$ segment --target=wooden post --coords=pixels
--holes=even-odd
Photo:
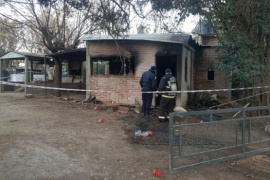
[[[90,82],[91,72],[91,61],[89,49],[89,43],[87,40],[86,45],[86,90],[90,90],[91,88]],[[86,91],[86,100],[90,98],[91,98],[91,94],[90,91]]]
[[[61,59],[60,61],[57,57],[55,60],[55,73],[54,86],[57,88],[61,88],[62,78],[62,64]],[[56,90],[57,94],[55,95],[59,97],[61,96],[61,92],[60,90]]]
[[[3,78],[3,72],[2,68],[3,66],[3,62],[2,61],[4,60],[0,59],[0,81],[3,81],[2,76]],[[4,85],[0,84],[0,93],[4,92],[3,91],[3,86]]]
[[[28,68],[28,57],[25,57],[25,77],[24,81],[25,87],[25,94],[27,94],[27,85],[29,82],[29,76],[28,71],[29,73]]]

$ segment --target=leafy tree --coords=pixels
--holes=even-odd
[[[213,24],[214,29],[220,43],[220,48],[218,48],[218,55],[221,62],[220,67],[226,70],[230,74],[235,87],[260,86],[269,85],[270,52],[270,11],[270,1],[264,0],[180,0],[149,0],[152,4],[153,9],[161,13],[171,10],[178,10],[178,20],[180,21],[192,14],[199,14],[209,22]],[[265,94],[258,99],[257,98],[259,104],[269,104],[269,97]]]
[[[222,63],[221,67],[225,68],[227,71],[232,73],[232,81],[234,85],[238,87],[257,86],[268,86],[270,83],[269,79],[270,61],[270,11],[269,13],[270,6],[270,2],[262,0],[239,0],[235,1],[228,1],[225,7],[219,10],[219,14],[220,18],[213,20],[217,28],[217,32],[221,45],[219,49],[219,57]],[[263,95],[256,100],[260,104],[268,105],[270,97],[266,94]],[[255,94],[257,93],[254,89]]]

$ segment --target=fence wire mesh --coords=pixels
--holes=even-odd
[[[270,140],[270,125],[269,106],[260,106],[262,107],[241,108],[205,111],[190,112],[184,113],[173,113],[170,117],[170,150],[171,156],[170,169],[172,173],[175,172],[185,170],[194,167],[210,164],[216,162],[221,162],[227,160],[239,158],[250,155],[269,150]],[[194,119],[194,117],[198,117],[201,119],[201,123],[187,123],[190,119]],[[265,113],[259,113],[263,111]]]

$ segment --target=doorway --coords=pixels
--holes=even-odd
[[[172,74],[176,77],[177,77],[177,55],[157,55],[156,58],[157,76],[157,83],[159,86],[159,83],[162,77],[164,76],[165,72],[166,69],[169,68],[172,70]],[[155,97],[155,106],[158,106],[160,102],[160,95],[159,97]]]

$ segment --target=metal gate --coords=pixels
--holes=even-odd
[[[270,114],[269,116],[270,106],[258,106],[260,107],[237,108],[216,110],[194,111],[183,113],[171,113],[169,125],[170,129],[170,140],[169,144],[170,152],[170,172],[173,173],[186,170],[193,168],[215,163],[218,163],[229,160],[237,159],[265,152],[270,150]],[[201,118],[201,122],[197,121]]]

